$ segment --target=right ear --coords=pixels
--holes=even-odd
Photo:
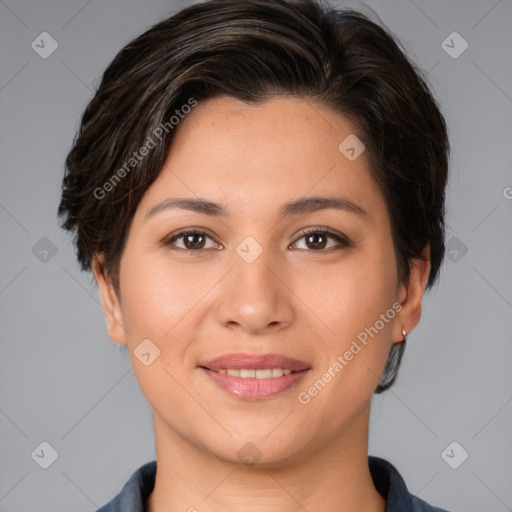
[[[120,302],[114,286],[110,278],[101,269],[100,263],[104,260],[102,254],[95,254],[92,259],[92,270],[98,286],[103,311],[107,320],[107,332],[109,337],[114,341],[120,345],[127,346],[126,333],[123,323],[122,311],[120,306]]]

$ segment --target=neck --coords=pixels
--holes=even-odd
[[[153,413],[157,461],[157,471],[154,490],[146,502],[146,512],[170,512],[183,511],[216,512],[239,509],[249,512],[295,512],[309,510],[331,509],[340,512],[385,512],[385,501],[375,488],[368,467],[368,434],[369,406],[360,417],[356,418],[343,434],[319,445],[311,446],[286,461],[281,460],[261,467],[257,464],[251,467],[220,458],[170,429],[159,416]]]

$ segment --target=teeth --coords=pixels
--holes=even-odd
[[[284,375],[289,375],[293,371],[289,369],[283,369],[275,368],[273,369],[260,369],[256,370],[252,369],[224,369],[218,370],[218,373],[226,374],[237,377],[244,378],[254,378],[263,379],[275,377],[280,377]]]

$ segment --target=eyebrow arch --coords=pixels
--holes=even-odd
[[[283,218],[288,216],[313,212],[325,209],[337,209],[364,216],[368,215],[367,211],[362,207],[343,197],[312,197],[304,198],[286,203],[282,206],[279,212],[279,217]],[[145,220],[163,211],[177,208],[187,210],[206,215],[227,217],[231,215],[228,208],[224,205],[212,202],[204,198],[181,198],[169,198],[153,206],[145,215]]]

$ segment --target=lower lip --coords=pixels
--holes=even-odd
[[[251,378],[244,378],[232,376],[226,373],[221,373],[205,368],[201,368],[217,385],[236,397],[248,399],[263,399],[275,396],[297,385],[309,371],[309,369],[283,376],[263,379]]]

